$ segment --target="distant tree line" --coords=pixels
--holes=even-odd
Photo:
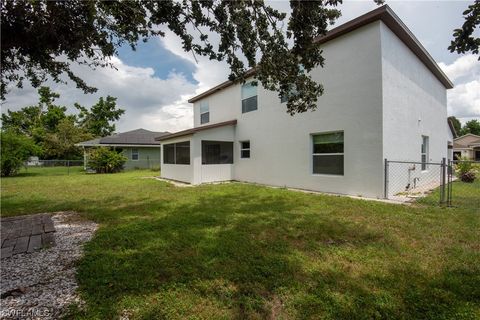
[[[458,136],[462,136],[469,133],[477,135],[480,135],[480,121],[477,119],[473,119],[468,121],[462,126],[461,122],[454,116],[450,116],[449,119],[452,123]]]
[[[88,108],[75,103],[75,108],[79,111],[78,114],[67,114],[67,107],[56,104],[55,100],[61,96],[47,87],[38,88],[39,100],[36,105],[27,106],[17,111],[9,110],[1,116],[2,127],[1,132],[1,155],[2,177],[14,174],[29,156],[38,156],[43,159],[82,159],[82,149],[74,145],[79,142],[109,135],[115,132],[115,123],[125,111],[116,107],[116,98],[109,96],[105,98],[101,97],[96,104]]]

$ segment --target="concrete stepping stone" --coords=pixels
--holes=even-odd
[[[37,214],[35,215],[1,218],[1,231],[2,235],[1,242],[1,259],[10,257],[13,255],[21,253],[30,253],[39,250],[44,247],[51,247],[55,245],[55,238],[54,234],[55,230],[54,224],[49,214]]]

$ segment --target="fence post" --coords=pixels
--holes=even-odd
[[[451,205],[452,199],[452,193],[453,175],[454,171],[453,164],[454,164],[453,160],[449,160],[448,171],[448,177],[447,182],[448,180],[447,197],[447,204],[450,208]]]
[[[440,202],[441,204],[445,202],[445,196],[446,178],[446,158],[442,158],[441,167],[441,181],[440,198]]]
[[[70,169],[69,171],[70,163],[70,162],[71,161],[67,160],[67,172],[68,176],[69,174]]]
[[[388,161],[386,157],[384,160],[384,198],[387,199],[388,199]]]

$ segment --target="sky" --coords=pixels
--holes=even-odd
[[[194,57],[189,53],[184,52],[179,39],[168,31],[165,38],[154,38],[146,43],[140,43],[136,51],[132,51],[129,46],[120,48],[118,57],[113,57],[112,62],[117,68],[100,68],[93,70],[83,66],[73,65],[72,69],[90,85],[99,89],[96,94],[85,94],[71,83],[59,84],[52,82],[46,84],[61,95],[57,102],[68,107],[71,113],[77,112],[73,106],[75,102],[88,107],[96,103],[100,97],[110,95],[118,98],[116,105],[127,111],[117,123],[117,133],[140,128],[155,131],[168,131],[173,132],[193,127],[193,115],[192,106],[186,100],[226,80],[229,73],[228,65],[224,62],[211,61],[203,57]],[[451,53],[447,49],[451,39],[453,29],[460,27],[463,23],[462,13],[472,1],[385,1],[388,4],[419,40],[453,82],[456,87],[448,91],[448,114],[455,116],[464,122],[474,118],[480,118],[480,62],[476,56],[470,54],[462,55]],[[2,107],[2,112],[9,110],[17,110],[28,105],[36,104],[38,100],[37,90],[24,82],[24,89],[11,88]],[[338,7],[342,12],[342,17],[337,21],[336,26],[378,7],[374,1],[346,1]],[[267,1],[271,6],[285,12],[290,12],[288,1]]]

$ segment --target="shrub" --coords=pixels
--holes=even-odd
[[[468,158],[464,157],[463,157],[461,158],[460,158],[456,165],[456,171],[461,181],[466,182],[473,182],[475,179],[475,175],[474,168],[472,163]]]
[[[115,150],[111,150],[105,147],[101,147],[92,150],[89,154],[88,166],[94,170],[98,173],[113,173],[118,172],[122,170],[127,158]]]
[[[30,156],[38,154],[42,151],[31,139],[26,136],[10,131],[1,131],[1,176],[11,176],[17,174],[19,170],[28,158]]]
[[[473,183],[476,177],[474,172],[472,171],[470,171],[465,173],[460,176],[461,181],[469,183]]]

